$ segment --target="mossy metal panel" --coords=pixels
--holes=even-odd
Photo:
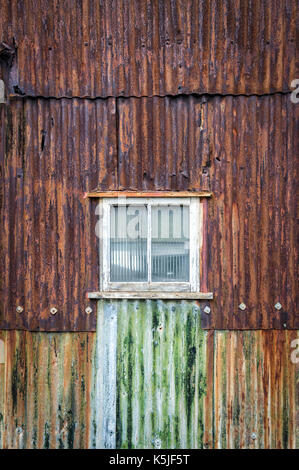
[[[118,323],[116,386],[116,447],[124,448],[299,448],[298,429],[296,442],[296,415],[299,409],[298,385],[299,367],[291,359],[293,340],[299,337],[297,331],[205,331],[200,328],[199,315],[196,304],[192,302],[105,300],[109,312],[117,315]],[[96,333],[41,333],[2,331],[0,337],[5,346],[5,364],[0,364],[0,448],[94,448],[103,439],[99,416],[106,404],[101,401],[101,391],[96,390],[97,378],[101,368],[105,370],[105,358],[96,344]]]
[[[0,394],[0,447],[5,448],[88,448],[91,421],[90,416],[90,407],[92,379],[92,363],[95,351],[94,346],[95,334],[91,333],[36,333],[17,331],[6,331],[1,334],[6,349],[5,380],[1,371]]]
[[[299,410],[298,391],[298,364],[292,363],[291,356],[293,349],[291,343],[299,334],[295,331],[246,331],[242,332],[216,331],[214,335],[214,368],[207,370],[208,375],[213,375],[214,393],[213,406],[213,424],[214,448],[296,448],[296,431],[296,414]]]
[[[206,391],[206,333],[200,328],[200,314],[198,306],[194,302],[151,301],[124,301],[116,301],[118,305],[117,378],[117,448],[202,448],[204,429],[204,398]]]
[[[299,406],[296,384],[298,380],[298,366],[291,361],[292,340],[298,337],[297,331],[201,331],[197,304],[186,302],[147,301],[118,301],[117,388],[117,447],[134,448],[296,448],[296,416]]]

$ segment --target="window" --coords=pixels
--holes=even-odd
[[[201,205],[198,197],[151,198],[137,197],[124,199],[111,197],[102,199],[102,242],[100,247],[101,269],[101,291],[124,291],[128,292],[143,291],[180,292],[199,292],[199,261],[201,233]]]

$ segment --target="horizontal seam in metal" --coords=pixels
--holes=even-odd
[[[287,95],[293,93],[293,90],[289,90],[287,91],[278,91],[266,93],[235,93],[237,94],[229,93],[210,93],[206,92],[202,93],[191,93],[169,94],[161,95],[157,94],[153,95],[132,95],[126,96],[118,95],[100,96],[100,95],[92,97],[90,96],[80,96],[76,95],[72,96],[49,96],[39,95],[21,94],[23,95],[13,94],[9,95],[9,99],[14,99],[18,98],[23,99],[29,98],[34,99],[54,99],[58,100],[67,99],[69,100],[74,99],[78,99],[95,100],[99,99],[106,100],[114,98],[115,100],[121,99],[129,99],[133,98],[137,99],[148,98],[170,98],[187,97],[191,96],[200,98],[201,97],[248,97],[248,98],[253,96],[260,97],[278,95]]]

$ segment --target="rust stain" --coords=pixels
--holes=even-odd
[[[95,213],[97,199],[81,197],[96,186],[100,194],[132,193],[149,194],[164,191],[214,195],[205,201],[205,219],[207,223],[204,229],[201,270],[202,282],[206,289],[214,293],[210,315],[203,314],[202,323],[204,328],[237,329],[298,328],[299,319],[296,293],[295,262],[297,254],[295,217],[296,172],[293,155],[297,120],[295,109],[288,96],[278,94],[264,97],[195,97],[119,99],[117,122],[114,115],[115,100],[54,100],[38,99],[16,100],[7,108],[1,110],[1,131],[3,136],[1,214],[4,229],[1,241],[2,262],[6,267],[1,284],[1,327],[52,331],[95,330],[95,318],[85,314],[87,291],[98,291],[99,264],[95,226],[98,219]],[[247,304],[244,312],[238,308],[241,302]],[[283,308],[278,311],[273,307],[279,301]],[[18,305],[23,307],[23,313],[15,312]],[[57,309],[56,315],[49,314],[52,307]]]
[[[163,448],[296,448],[296,414],[298,410],[298,366],[291,361],[291,342],[299,336],[297,331],[201,331],[198,310],[194,304],[187,302],[137,301],[112,301],[118,305],[119,322],[117,372],[118,377],[117,394],[117,447],[152,448],[155,444],[153,438],[158,436]],[[4,341],[6,362],[0,366],[0,448],[95,448],[95,436],[101,431],[95,419],[96,412],[101,406],[95,388],[95,378],[103,358],[96,356],[96,333],[36,333],[17,331],[0,331],[0,339]],[[139,419],[141,412],[145,414],[145,420]]]
[[[1,380],[0,385],[0,448],[87,448],[89,444],[91,421],[92,366],[95,346],[95,333],[59,333],[45,334],[14,331],[8,331],[0,333],[5,343],[7,360],[5,366],[5,374],[2,375],[2,363],[0,367]]]
[[[212,386],[214,386],[214,404],[207,407],[211,415],[214,409],[214,414],[210,418],[213,422],[215,448],[296,448],[296,411],[298,407],[298,402],[296,396],[296,366],[290,361],[291,347],[291,341],[298,336],[298,332],[284,331],[215,331],[214,352],[214,367],[207,367],[208,381],[207,399],[213,393]]]
[[[295,164],[296,147],[295,132],[298,116],[288,94],[290,82],[295,73],[295,23],[297,2],[284,0],[280,2],[245,2],[189,0],[185,2],[167,1],[116,1],[72,3],[68,1],[50,4],[43,0],[36,14],[33,0],[25,0],[12,9],[9,1],[0,2],[0,67],[8,92],[17,97],[0,109],[0,146],[1,168],[0,210],[3,232],[1,237],[0,258],[5,270],[0,282],[0,328],[54,331],[89,331],[95,329],[95,316],[84,314],[87,304],[86,291],[97,291],[99,274],[95,207],[97,203],[84,196],[97,187],[99,191],[180,192],[213,193],[213,198],[206,202],[205,211],[208,222],[203,238],[201,274],[205,290],[215,292],[210,315],[202,315],[203,328],[258,329],[298,328],[299,321],[295,271],[297,258],[295,198],[297,179]],[[279,301],[283,307],[279,312],[273,306]],[[247,305],[243,313],[238,307],[242,301]],[[49,313],[51,308],[57,308],[56,316]],[[22,314],[15,311],[19,305],[23,308]]]
[[[95,226],[98,219],[95,213],[97,202],[89,199],[82,201],[82,194],[102,182],[103,187],[115,188],[116,149],[115,142],[115,116],[111,111],[113,99],[96,101],[68,100],[29,100],[25,102],[16,101],[9,107],[1,109],[1,134],[6,137],[1,155],[1,222],[4,228],[1,238],[1,261],[6,268],[1,279],[1,296],[0,323],[3,328],[11,328],[55,331],[82,330],[94,330],[96,323],[95,315],[86,315],[85,309],[88,304],[85,292],[98,289],[98,253]],[[56,307],[57,313],[51,316],[50,309]],[[17,306],[23,306],[22,314],[16,311]]]
[[[59,4],[42,0],[37,10],[34,0],[25,0],[12,9],[10,0],[1,1],[0,14],[0,41],[17,48],[14,76],[11,82],[12,91],[34,96],[67,97],[158,96],[196,93],[225,94],[260,94],[290,91],[290,81],[295,77],[295,49],[297,0],[286,0],[272,2],[261,0],[236,2],[232,0],[188,0],[181,2],[174,0],[155,0],[151,2],[143,0],[107,0],[103,2],[88,0],[74,4],[71,0],[60,1]]]

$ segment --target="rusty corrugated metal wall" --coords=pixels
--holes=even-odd
[[[70,0],[59,1],[35,0],[17,1],[3,0],[0,7],[0,40],[17,47],[17,60],[10,83],[26,95],[84,97],[175,95],[182,93],[261,94],[289,90],[291,80],[295,77],[296,57],[296,0],[146,0],[112,0],[100,1],[86,0],[82,2]]]
[[[296,265],[298,257],[296,210],[296,195],[298,184],[296,157],[297,148],[298,112],[288,95],[276,94],[262,97],[193,97],[125,99],[119,99],[119,176],[120,188],[151,190],[197,190],[206,189],[212,191],[214,197],[206,203],[208,208],[205,247],[207,254],[207,284],[202,287],[204,291],[214,292],[214,299],[211,303],[212,312],[208,315],[203,314],[203,326],[210,328],[299,328],[299,310],[296,280]],[[241,312],[238,307],[242,301],[247,305],[246,312]],[[283,307],[278,313],[273,306],[279,301]]]
[[[118,370],[117,448],[154,448],[157,439],[161,448],[296,448],[296,412],[298,405],[296,394],[296,365],[290,362],[291,341],[297,337],[297,332],[257,331],[201,331],[199,310],[196,304],[188,302],[134,301],[119,301]]]
[[[115,100],[41,100],[29,99],[24,101],[14,100],[6,109],[5,123],[6,147],[2,154],[1,223],[4,229],[1,239],[1,261],[6,268],[1,281],[1,303],[0,326],[4,328],[15,328],[50,331],[95,330],[96,315],[85,315],[85,309],[88,304],[86,292],[98,289],[98,252],[95,226],[98,219],[95,214],[96,202],[84,198],[84,192],[93,187],[101,180],[104,187],[110,187],[116,184]],[[18,305],[25,308],[20,315],[15,311]],[[56,316],[50,314],[51,306],[58,309]]]
[[[92,424],[91,415],[91,395],[93,380],[93,366],[95,351],[95,333],[57,333],[47,334],[16,331],[0,332],[0,339],[4,341],[6,354],[5,373],[1,373],[0,392],[0,448],[87,448]],[[0,372],[4,369],[4,365],[0,363]]]
[[[203,314],[202,322],[205,328],[299,328],[299,314],[295,267],[298,256],[296,229],[296,188],[298,184],[296,159],[296,131],[298,127],[298,114],[288,95],[277,94],[261,97],[160,97],[123,99],[40,99],[13,100],[2,115],[5,119],[6,150],[2,153],[2,207],[1,214],[4,231],[1,242],[2,261],[6,268],[1,284],[0,327],[50,331],[95,330],[95,304],[91,315],[86,315],[85,308],[91,302],[86,299],[87,292],[99,289],[99,260],[95,228],[98,218],[95,213],[97,202],[84,197],[85,192],[98,186],[103,189],[176,190],[211,190],[214,197],[207,202],[207,224],[204,238],[206,255],[206,279],[202,286],[203,290],[214,292],[214,300],[210,302],[211,314]],[[18,304],[25,308],[21,315],[15,311]],[[50,314],[51,307],[57,307],[58,313],[54,316]],[[247,305],[243,313],[238,307],[242,301]],[[273,307],[279,301],[283,308],[279,312]]]
[[[198,305],[190,302],[134,301],[112,301],[118,310],[117,407],[117,448],[299,448],[299,438],[296,417],[298,410],[298,391],[299,367],[290,360],[292,340],[299,337],[296,331],[206,331],[201,329]],[[96,333],[40,333],[7,331],[0,333],[0,339],[5,341],[6,363],[0,365],[0,448],[94,448],[99,431],[95,417],[96,411],[101,405],[97,400],[95,390],[97,370],[95,364],[103,359],[96,356]]]
[[[96,305],[86,299],[86,292],[98,289],[99,271],[98,248],[94,229],[97,221],[95,201],[84,197],[85,192],[97,187],[102,189],[211,190],[214,196],[204,203],[208,221],[204,235],[205,261],[202,289],[215,292],[209,316],[201,309],[206,303],[158,301],[108,301],[104,304],[118,316],[116,447],[277,448],[298,448],[298,366],[291,361],[292,340],[298,338],[299,318],[295,271],[298,258],[295,218],[298,142],[298,107],[290,101],[290,81],[298,77],[296,31],[298,8],[296,0],[269,1],[195,0],[148,1],[144,0],[65,1],[3,0],[0,6],[0,74],[6,85],[7,105],[0,105],[1,210],[1,265],[6,267],[0,281],[0,329],[0,345],[5,347],[0,362],[0,448],[96,448],[101,431],[97,417],[107,403],[100,403],[96,380],[104,357],[99,356]],[[84,312],[88,304],[94,309],[90,316]],[[280,311],[273,309],[277,300],[283,305]],[[247,304],[244,312],[237,308],[240,302]],[[56,315],[50,315],[50,307],[57,307]],[[17,305],[23,306],[22,314],[16,312]]]

